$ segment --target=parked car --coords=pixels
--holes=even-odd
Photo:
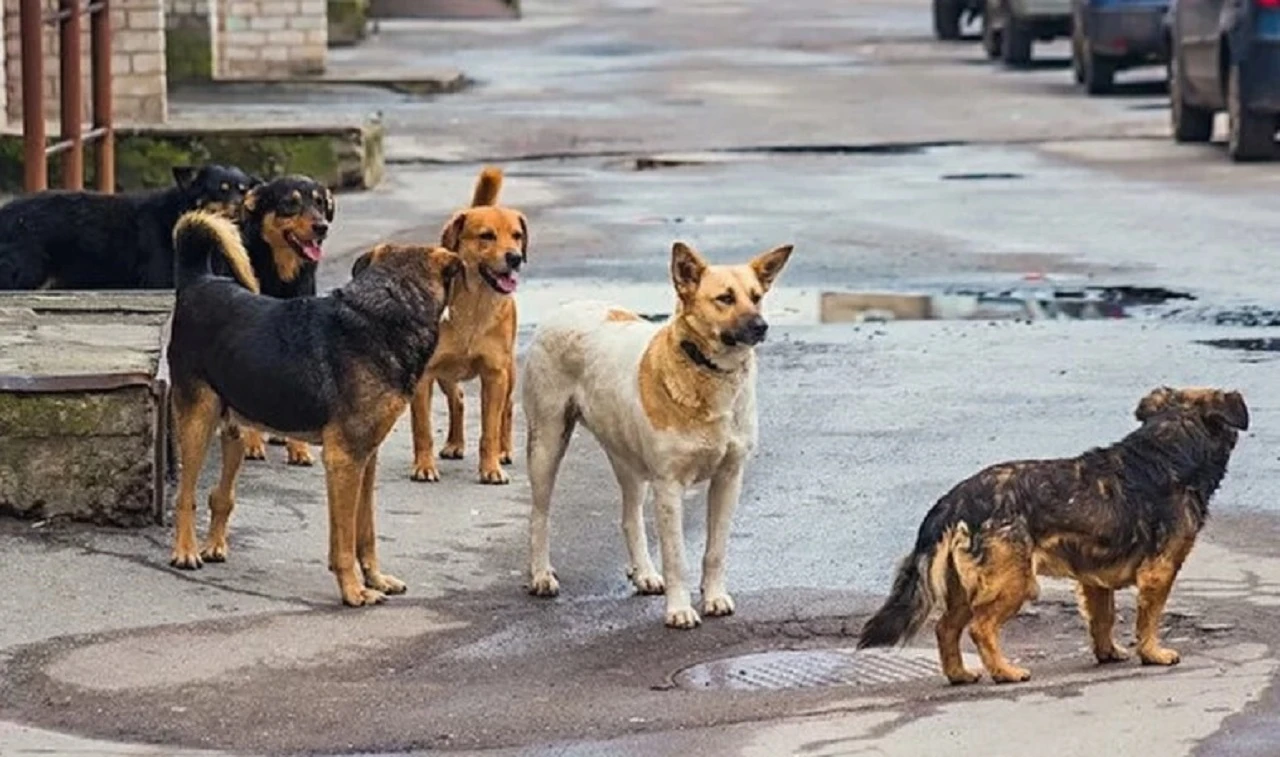
[[[1168,57],[1164,24],[1169,5],[1168,0],[1072,0],[1072,57],[1075,79],[1092,95],[1112,92],[1116,72],[1144,65],[1165,65]]]
[[[933,0],[933,10],[934,28],[936,39],[949,41],[961,39],[962,26],[966,23],[971,23],[982,14],[985,0]]]
[[[1235,161],[1268,159],[1273,156],[1280,109],[1280,0],[1173,0],[1170,10],[1170,60],[1169,67],[1170,107],[1174,138],[1178,142],[1209,142],[1216,112],[1224,110],[1228,113],[1228,155]]]
[[[1072,19],[1071,0],[986,0],[983,16],[983,46],[989,58],[1001,58],[1006,65],[1017,67],[1027,65],[1031,61],[1033,43],[1071,35]]]

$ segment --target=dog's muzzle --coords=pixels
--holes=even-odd
[[[518,270],[524,261],[523,255],[517,251],[509,251],[504,254],[505,263],[506,262],[510,271],[514,271]]]
[[[757,314],[747,319],[732,330],[722,332],[721,341],[727,346],[753,346],[765,341],[769,325],[761,315]]]

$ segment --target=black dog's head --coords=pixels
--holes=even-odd
[[[185,166],[173,167],[172,172],[176,185],[185,194],[187,210],[204,210],[235,220],[240,220],[245,198],[251,190],[262,183],[262,179],[249,175],[237,167],[209,164],[201,167]]]
[[[308,177],[295,175],[277,178],[259,185],[250,191],[244,202],[245,216],[249,227],[257,230],[262,242],[270,248],[278,272],[284,281],[292,281],[304,266],[316,266],[322,257],[322,246],[335,212],[334,197],[328,188]]]
[[[1173,410],[1190,411],[1202,417],[1205,422],[1219,424],[1233,429],[1248,430],[1250,421],[1248,409],[1243,397],[1238,391],[1227,391],[1208,387],[1176,388],[1161,386],[1154,389],[1141,399],[1135,411],[1135,419],[1144,423],[1159,414]]]

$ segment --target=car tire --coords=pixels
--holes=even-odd
[[[1240,88],[1240,70],[1238,65],[1231,65],[1228,77],[1227,98],[1229,125],[1227,149],[1230,157],[1233,161],[1240,162],[1271,159],[1275,147],[1276,119],[1269,114],[1259,113],[1247,110],[1243,103]]]
[[[1189,104],[1185,98],[1185,86],[1181,68],[1180,57],[1176,49],[1171,49],[1168,67],[1168,84],[1170,96],[1170,107],[1173,137],[1176,143],[1199,143],[1208,142],[1212,137],[1214,111]]]
[[[982,17],[982,45],[987,57],[994,60],[1000,57],[1003,41],[1003,35],[1000,30],[996,29],[992,17],[992,13],[989,7]]]
[[[1029,29],[1015,19],[1009,18],[1005,26],[1002,40],[1001,53],[1002,60],[1007,67],[1026,67],[1030,62],[1034,38]]]
[[[1086,46],[1084,54],[1083,66],[1084,70],[1084,85],[1088,95],[1102,95],[1109,94],[1113,91],[1117,65],[1113,59],[1095,54]]]
[[[961,36],[961,22],[964,10],[960,2],[956,0],[933,0],[933,14],[935,35],[938,40],[947,41],[959,40]]]

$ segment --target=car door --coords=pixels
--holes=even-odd
[[[1184,73],[1186,88],[1196,103],[1207,105],[1219,103],[1221,97],[1217,86],[1218,70],[1218,24],[1225,0],[1177,0],[1175,12],[1175,33]]]

